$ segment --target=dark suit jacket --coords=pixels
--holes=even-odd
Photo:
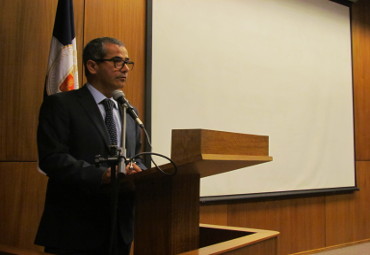
[[[109,137],[101,114],[88,88],[84,85],[81,89],[68,92],[58,93],[46,98],[41,106],[37,139],[39,156],[39,167],[49,176],[44,210],[35,242],[39,245],[58,248],[84,250],[92,250],[108,240],[110,235],[110,196],[107,192],[103,192],[101,182],[103,173],[107,167],[103,165],[98,168],[94,165],[95,155],[105,156],[109,155]],[[118,213],[118,222],[124,242],[128,243],[132,241],[133,235],[133,192],[128,191],[120,194]],[[138,153],[140,148],[140,131],[134,120],[127,113],[127,131],[126,140],[127,156],[131,157]],[[145,168],[140,161],[140,167]]]

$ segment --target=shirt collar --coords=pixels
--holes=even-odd
[[[91,93],[96,103],[96,104],[100,104],[103,100],[107,98],[105,95],[104,95],[92,85],[88,83],[87,82],[87,87]],[[114,102],[114,106],[117,110],[118,108],[118,104],[116,100],[115,100],[111,97],[112,98],[108,98],[113,102]]]

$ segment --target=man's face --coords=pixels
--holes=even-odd
[[[123,89],[127,78],[129,69],[127,65],[125,65],[121,68],[116,68],[114,61],[105,61],[99,63],[96,72],[96,78],[100,86],[99,87],[107,94],[111,93],[115,90],[119,89]],[[107,43],[104,46],[106,51],[106,55],[103,59],[110,59],[115,58],[123,60],[128,59],[128,53],[126,48],[115,44]]]

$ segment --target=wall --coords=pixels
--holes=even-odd
[[[0,55],[3,64],[0,70],[0,105],[2,113],[0,119],[0,243],[35,250],[42,248],[33,245],[33,240],[42,211],[46,181],[46,177],[37,172],[37,159],[35,138],[38,110],[42,101],[44,77],[46,70],[49,48],[57,0],[4,0],[0,14],[0,37],[2,44]],[[370,4],[367,0],[361,0],[353,7],[353,37],[356,155],[357,181],[360,191],[349,194],[234,202],[201,206],[201,222],[277,230],[281,232],[279,249],[281,255],[306,250],[370,238],[370,160],[370,120],[367,116],[370,110],[370,74],[368,70],[370,61]],[[126,42],[131,57],[137,64],[131,76],[126,95],[134,105],[138,106],[140,113],[144,114],[145,8],[145,0],[74,0],[76,33],[79,53],[86,42],[94,37],[106,35],[117,37]],[[79,57],[80,73],[82,65]]]
[[[369,70],[370,58],[370,1],[359,0],[352,8],[353,65],[354,81],[355,117],[356,169],[357,185],[360,191],[349,194],[342,194],[293,198],[232,202],[224,204],[202,205],[200,218],[202,223],[209,223],[277,230],[281,232],[279,250],[281,255],[344,243],[356,241],[370,238],[370,223],[369,219],[370,211],[370,120],[369,116],[370,106],[370,74]]]

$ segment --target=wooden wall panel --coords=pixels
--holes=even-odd
[[[228,225],[245,227],[248,226],[253,226],[253,228],[257,228],[271,230],[280,230],[280,220],[279,203],[274,201],[256,201],[258,202],[234,203],[230,203],[228,206]]]
[[[359,192],[356,192],[354,197],[355,205],[355,222],[353,226],[355,231],[354,232],[354,240],[362,240],[370,238],[370,161],[362,161],[356,163],[357,169],[357,184],[359,188]]]
[[[357,184],[359,189],[360,190],[352,194],[347,194],[331,196],[327,196],[326,209],[326,234],[327,246],[367,239],[370,237],[370,223],[369,219],[370,213],[370,162],[368,161],[356,162],[357,174]]]
[[[223,204],[219,205],[204,205],[200,207],[200,223],[209,224],[224,225],[224,226],[228,225],[227,219],[228,213],[227,208],[228,210],[228,208],[227,204]]]
[[[41,0],[35,1],[14,0],[3,1],[0,18],[0,23],[1,31],[0,36],[2,44],[0,48],[0,57],[5,65],[0,70],[0,77],[1,81],[0,92],[0,108],[2,112],[0,116],[0,160],[36,160],[35,134],[38,108],[42,98],[42,89],[46,70],[48,51],[50,43],[53,21],[55,13],[50,10],[54,10],[56,1],[45,1]]]
[[[33,243],[43,208],[46,185],[47,177],[38,172],[36,163],[8,162],[0,162],[0,178],[1,182],[0,189],[0,243],[12,246],[32,249],[36,250],[39,249]]]
[[[0,108],[2,113],[0,117],[0,160],[7,161],[34,161],[37,159],[36,146],[36,130],[39,107],[42,101],[45,75],[47,70],[48,57],[57,4],[57,0],[37,0],[33,1],[17,0],[7,0],[2,2],[2,6],[0,18],[0,24],[1,30],[0,37],[2,44],[0,48],[0,57],[4,65],[0,70],[0,78],[1,82],[0,91]],[[81,36],[82,32],[82,15],[83,0],[74,0],[75,7],[76,33]],[[81,51],[83,46],[78,46]]]
[[[74,17],[75,33],[77,45],[78,70],[79,80],[79,86],[82,87],[84,81],[83,80],[84,76],[83,67],[83,62],[82,57],[84,45],[84,28],[85,4],[85,0],[73,0],[74,13]]]
[[[84,44],[97,37],[109,36],[117,38],[123,42],[128,50],[130,58],[135,62],[135,68],[129,73],[129,77],[124,91],[129,101],[138,108],[140,116],[143,120],[144,111],[145,63],[145,13],[146,0],[107,0],[103,1],[99,0],[86,0],[84,35]]]
[[[322,247],[325,246],[325,203],[324,197],[306,197],[308,198],[291,199],[279,202],[282,204],[280,222],[281,224],[280,247],[281,254],[286,254],[314,248]]]
[[[228,225],[235,226],[249,227],[262,229],[275,230],[280,232],[279,241],[280,242],[279,249],[280,254],[285,254],[305,250],[311,247],[320,247],[324,246],[325,212],[324,197],[312,197],[310,198],[284,199],[276,200],[270,200],[259,202],[250,202],[238,204],[230,204],[228,212]],[[317,233],[314,235],[311,233]]]
[[[355,130],[356,152],[356,160],[370,160],[370,101],[370,53],[370,1],[359,1],[353,5],[352,12],[352,25],[353,57],[354,97],[355,119]]]
[[[327,196],[326,201],[326,246],[330,246],[355,241],[355,236],[356,214],[355,215],[356,207],[355,194],[343,194],[339,195]]]

